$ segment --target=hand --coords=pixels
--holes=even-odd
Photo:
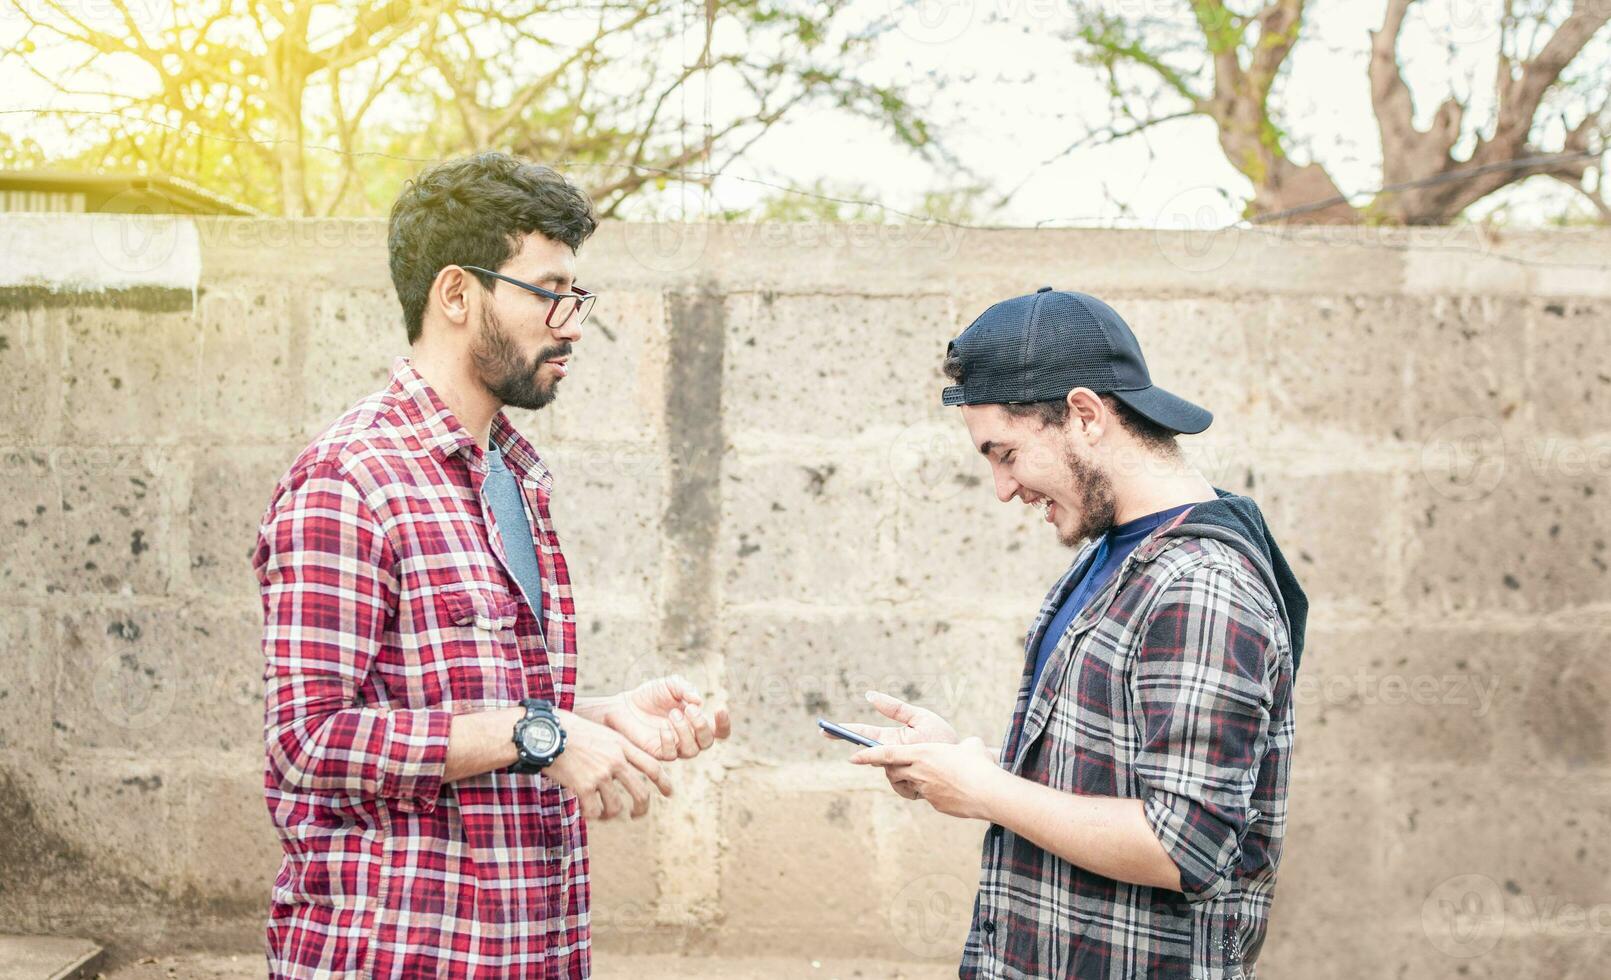
[[[850,758],[851,763],[883,766],[892,785],[904,782],[914,794],[907,798],[922,798],[941,813],[964,818],[991,819],[992,806],[1000,794],[1003,777],[1011,778],[998,764],[994,755],[978,738],[969,738],[955,744],[932,742],[864,748]]]
[[[684,678],[674,675],[647,681],[617,696],[602,715],[604,723],[630,740],[634,745],[664,761],[691,758],[712,746],[716,740],[729,738],[731,730],[730,716],[726,706],[708,707],[699,691]]]
[[[845,723],[842,727],[886,745],[908,745],[933,742],[944,743],[957,743],[959,738],[954,728],[935,712],[908,703],[881,692],[869,691],[866,695],[869,702],[882,714],[899,723],[899,727],[879,726]],[[889,768],[885,770],[892,787],[901,796],[910,800],[919,799],[913,787],[897,779]],[[824,737],[835,738],[824,731]]]
[[[615,819],[629,808],[633,820],[646,814],[655,788],[665,797],[672,796],[672,787],[659,762],[616,731],[567,711],[557,711],[566,735],[565,748],[557,760],[543,772],[577,796],[584,816],[589,819]]]

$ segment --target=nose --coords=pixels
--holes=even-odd
[[[580,340],[582,335],[581,322],[579,317],[573,314],[562,326],[552,331],[556,339],[575,344]]]
[[[1005,468],[998,465],[993,465],[993,475],[996,493],[1002,503],[1010,502],[1020,489],[1020,485],[1016,482]]]

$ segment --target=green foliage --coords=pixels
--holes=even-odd
[[[32,23],[15,56],[37,60],[39,47],[82,54],[80,68],[52,80],[65,92],[85,92],[112,113],[97,117],[60,112],[81,148],[50,164],[66,168],[179,175],[270,214],[383,214],[401,182],[428,162],[482,149],[504,149],[564,168],[592,192],[605,215],[632,199],[680,183],[704,185],[788,115],[819,105],[878,122],[895,141],[924,157],[941,152],[922,110],[897,89],[860,77],[878,27],[855,22],[846,0],[801,5],[787,0],[733,0],[708,6],[670,0],[601,5],[595,0],[550,0],[503,6],[472,0],[397,3],[393,0],[283,0],[266,6],[211,0],[175,5],[169,22],[136,32],[74,17],[66,0],[41,0],[21,12]],[[708,88],[747,94],[708,110]]]

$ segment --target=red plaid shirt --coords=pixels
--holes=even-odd
[[[551,476],[531,446],[499,412],[490,433],[525,492],[548,608],[541,624],[507,571],[498,530],[482,493],[486,455],[405,358],[397,360],[388,388],[360,402],[309,445],[279,482],[263,519],[254,559],[265,613],[266,798],[286,854],[273,888],[267,938],[269,970],[274,977],[586,977],[590,969],[589,903],[585,829],[574,796],[542,776],[493,773],[442,783],[452,715],[510,706],[527,695],[573,705],[576,658],[575,616],[569,577],[549,515]]]

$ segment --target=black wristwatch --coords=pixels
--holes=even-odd
[[[517,748],[518,758],[516,763],[510,767],[509,772],[528,774],[538,773],[551,765],[564,751],[566,736],[552,703],[542,699],[523,699],[520,704],[527,710],[525,716],[515,724],[512,739]]]

